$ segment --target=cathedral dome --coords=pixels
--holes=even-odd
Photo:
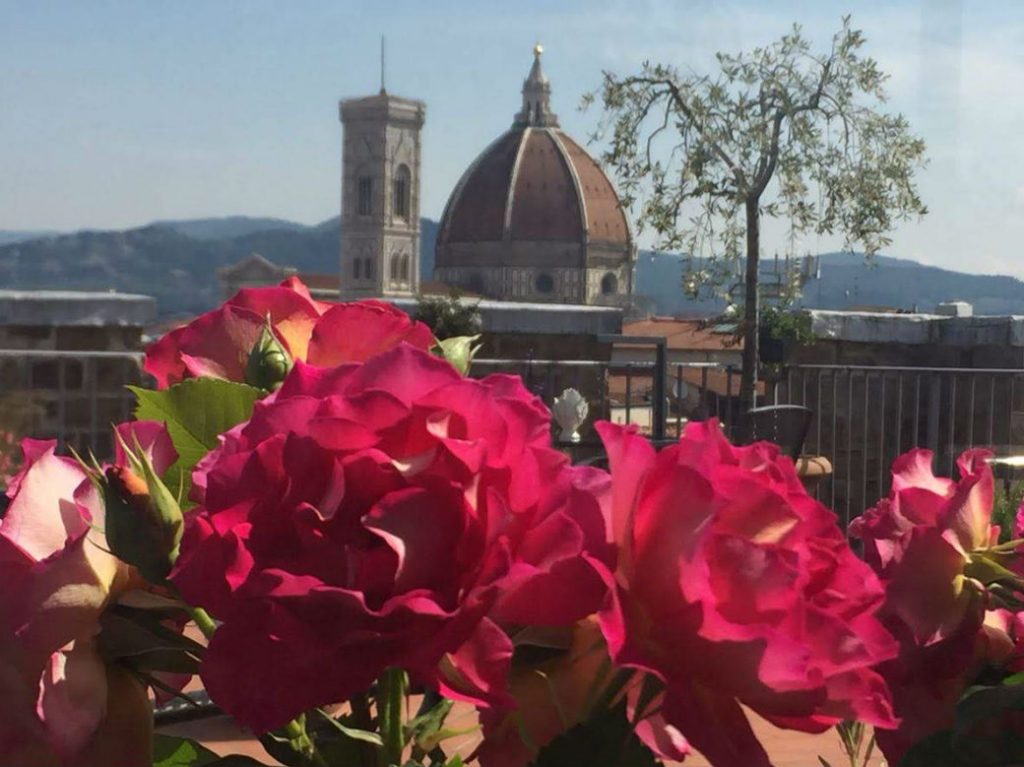
[[[537,45],[533,65],[523,87],[523,106],[510,129],[496,139],[466,170],[449,199],[439,227],[436,252],[436,279],[493,297],[585,303],[603,302],[596,297],[628,293],[631,282],[632,238],[627,218],[614,188],[594,158],[562,130],[549,106],[550,84],[541,69],[541,48]]]
[[[627,246],[631,239],[627,221],[614,188],[597,163],[582,147],[557,127],[524,127],[513,127],[497,139],[469,167],[450,198],[439,229],[438,243],[505,241],[558,241],[575,243],[600,242]]]

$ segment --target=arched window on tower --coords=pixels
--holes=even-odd
[[[401,256],[400,278],[402,282],[407,283],[410,281],[410,256],[408,254]]]
[[[393,215],[399,219],[408,220],[410,216],[410,198],[411,176],[408,166],[403,164],[399,166],[395,174],[393,182]]]
[[[401,256],[398,254],[394,254],[390,261],[390,278],[392,282],[397,282],[399,278]]]
[[[353,262],[353,278],[357,280],[361,279],[361,272],[362,258],[355,258]]]
[[[374,263],[372,257],[367,257],[364,264],[365,270],[365,279],[374,279]]]
[[[618,287],[618,283],[616,275],[610,272],[604,275],[601,282],[601,293],[604,295],[608,295],[617,293]]]

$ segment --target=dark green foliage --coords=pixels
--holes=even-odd
[[[764,309],[761,316],[761,330],[763,337],[771,340],[801,345],[813,342],[814,337],[811,331],[811,319],[809,315],[803,312],[787,310],[776,306],[769,306]]]
[[[1019,674],[1004,678],[1001,684],[970,687],[958,701],[953,727],[934,734],[914,746],[899,763],[899,767],[1001,767],[1024,764],[1024,734],[1019,730],[1020,712],[1024,711],[1024,688]]]
[[[428,296],[419,299],[415,318],[429,326],[438,340],[464,336],[472,336],[480,333],[480,312],[476,303],[465,303],[459,300],[458,293],[454,292],[446,297]]]
[[[643,767],[657,767],[660,763],[652,752],[635,734],[627,717],[623,703],[584,723],[575,726],[543,748],[531,767]]]

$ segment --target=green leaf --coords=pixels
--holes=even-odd
[[[1024,708],[1024,687],[1017,685],[1010,686],[976,687],[969,689],[961,698],[956,707],[956,716],[953,729],[953,740],[954,744],[971,735],[972,729],[982,722],[995,719],[1008,710],[1019,710]]]
[[[336,719],[323,710],[318,708],[316,712],[321,715],[323,720],[339,733],[349,739],[369,743],[378,747],[382,747],[383,743],[379,734],[375,732],[348,726],[347,722],[352,720],[348,717],[340,717]]]
[[[216,763],[219,757],[213,752],[192,740],[159,734],[155,734],[153,741],[153,767],[207,767]]]
[[[917,743],[910,749],[899,763],[898,767],[957,767],[960,758],[952,747],[951,739],[952,733],[948,729],[934,734]]]
[[[443,699],[427,711],[407,722],[405,726],[405,736],[407,740],[413,740],[417,746],[428,752],[435,746],[435,741],[430,746],[426,744],[428,740],[433,740],[433,736],[442,729],[444,723],[454,704],[453,700]]]
[[[170,488],[182,488],[182,500],[187,499],[191,486],[191,472],[198,461],[219,444],[216,437],[250,418],[255,403],[265,393],[251,386],[218,379],[202,377],[187,380],[164,390],[151,390],[139,387],[129,387],[139,400],[134,413],[137,419],[161,421],[165,423],[179,458],[168,470],[163,478]]]
[[[660,764],[651,750],[639,740],[631,726],[623,703],[601,713],[587,721],[572,728],[541,749],[531,767],[564,767],[568,765],[585,765],[589,767],[656,767]]]

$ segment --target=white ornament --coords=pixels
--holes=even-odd
[[[589,407],[585,398],[575,388],[566,388],[560,397],[556,397],[552,406],[552,413],[555,420],[561,429],[559,441],[565,443],[578,443],[582,440],[577,430],[585,421],[589,412]]]

